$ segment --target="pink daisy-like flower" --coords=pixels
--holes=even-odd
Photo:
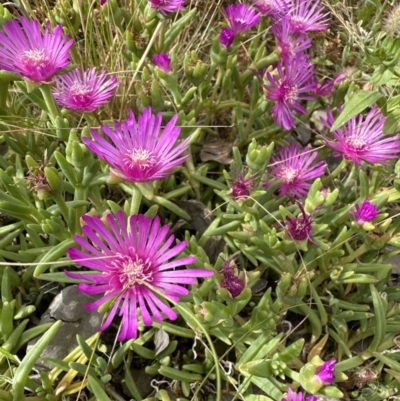
[[[328,29],[329,17],[328,19],[329,13],[324,13],[324,7],[320,5],[320,0],[292,0],[288,15],[290,15],[291,21],[291,26],[294,33],[304,33],[312,31],[319,31]]]
[[[172,70],[171,65],[171,60],[169,54],[165,53],[159,53],[161,54],[157,54],[153,55],[152,59],[153,61],[159,69],[169,74]]]
[[[287,194],[288,196],[301,198],[306,195],[311,186],[308,181],[313,180],[323,175],[326,165],[324,161],[319,161],[313,164],[318,154],[317,151],[312,151],[310,147],[301,150],[298,144],[289,144],[291,145],[278,147],[279,155],[272,157],[271,173],[266,172],[268,177],[272,177],[273,181],[283,180],[278,189],[279,196],[283,196]],[[269,182],[263,185],[269,188]]]
[[[0,32],[0,69],[18,73],[22,76],[34,82],[47,82],[51,80],[53,76],[70,64],[69,55],[69,50],[73,43],[73,40],[68,40],[67,36],[62,34],[62,25],[56,26],[52,33],[46,28],[44,34],[42,34],[39,22],[21,17],[19,22],[15,20],[6,22],[2,28],[4,32]]]
[[[83,283],[79,284],[79,290],[90,295],[104,294],[98,300],[86,305],[86,310],[93,311],[111,300],[115,300],[100,330],[104,331],[111,323],[119,308],[122,319],[122,326],[118,337],[119,341],[136,338],[138,329],[138,306],[144,324],[149,327],[154,319],[161,322],[166,317],[172,320],[177,318],[176,313],[153,291],[151,287],[178,303],[180,295],[186,295],[190,292],[182,285],[195,283],[197,277],[209,277],[213,275],[211,271],[195,269],[188,270],[182,267],[194,263],[195,258],[191,256],[178,259],[173,259],[188,246],[185,241],[173,246],[174,236],[168,236],[169,225],[161,226],[159,217],[152,218],[141,215],[130,216],[127,225],[125,215],[121,210],[115,216],[107,214],[107,225],[97,216],[82,216],[85,224],[82,229],[88,240],[78,235],[74,239],[85,251],[74,248],[67,250],[70,258],[85,267],[95,270],[98,274],[79,274],[66,271],[68,277],[86,280],[91,284]]]
[[[278,46],[280,50],[280,56],[284,63],[290,63],[297,55],[302,53],[311,47],[312,40],[311,38],[307,38],[305,34],[297,34],[292,32],[291,27],[291,21],[289,17],[284,17],[283,19],[276,23],[272,26],[271,31],[275,36],[277,38]]]
[[[289,12],[289,6],[292,0],[252,0],[256,9],[264,16],[269,16],[272,20],[276,21],[280,19]]]
[[[183,5],[185,2],[185,0],[148,0],[152,8],[159,10],[162,14],[164,14],[181,10],[184,8]]]
[[[267,92],[267,99],[271,100],[276,103],[272,109],[272,113],[275,123],[286,130],[296,127],[293,111],[303,115],[307,111],[300,103],[304,100],[314,100],[312,93],[316,90],[317,85],[314,79],[314,67],[305,56],[300,55],[292,59],[291,63],[278,63],[277,66],[278,77],[268,72],[265,74],[270,84],[263,85]],[[310,96],[305,94],[310,92]]]
[[[387,165],[388,159],[396,159],[400,152],[400,135],[396,135],[388,137],[383,134],[383,127],[386,119],[376,105],[369,112],[366,117],[360,115],[351,119],[341,128],[333,131],[334,140],[322,135],[326,145],[335,150],[334,156],[342,156],[347,159],[352,161],[360,166],[362,160],[372,164],[380,164]],[[321,119],[322,123],[329,129],[330,129],[335,120],[333,116],[332,111],[327,109],[327,120]]]
[[[355,211],[350,211],[349,213],[354,216],[355,219],[357,224],[360,225],[364,224],[366,222],[370,222],[374,220],[378,214],[379,212],[378,207],[370,202],[368,199],[365,199],[361,205],[355,205]]]
[[[330,384],[334,382],[335,380],[335,375],[334,373],[336,364],[336,360],[332,359],[334,360],[327,361],[325,362],[317,369],[316,374],[319,380],[324,384]]]
[[[234,5],[230,4],[222,11],[227,20],[232,31],[235,36],[250,29],[259,23],[260,17],[256,10],[249,6],[245,4],[238,4]]]
[[[317,399],[316,397],[312,395],[307,397],[301,392],[295,393],[289,388],[288,391],[288,397],[286,398],[282,398],[282,401],[317,401]]]
[[[110,98],[114,96],[116,88],[119,84],[115,76],[108,78],[107,72],[103,71],[100,75],[96,76],[96,68],[91,68],[82,72],[76,69],[66,74],[58,76],[55,79],[57,86],[53,91],[54,98],[59,105],[68,109],[84,112],[92,112],[105,104],[109,102]]]
[[[228,28],[223,28],[221,31],[219,39],[220,45],[226,48],[227,49],[230,47],[234,40],[234,36],[235,36],[232,30]]]
[[[112,143],[107,141],[92,128],[91,132],[93,139],[83,138],[84,143],[91,151],[110,164],[112,173],[116,176],[126,181],[143,182],[152,181],[170,176],[172,174],[171,169],[182,164],[188,155],[181,155],[188,149],[187,138],[178,144],[176,143],[180,133],[180,128],[175,126],[178,116],[177,114],[168,122],[161,133],[162,114],[153,115],[150,106],[139,117],[137,123],[133,113],[130,109],[128,119],[121,123],[115,122],[115,133],[107,124],[101,127],[102,131],[110,138]]]

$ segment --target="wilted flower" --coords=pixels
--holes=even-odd
[[[159,53],[161,54],[156,54],[152,56],[153,61],[159,69],[169,74],[172,70],[171,65],[171,61],[170,56],[166,53]]]
[[[267,16],[274,20],[278,20],[288,13],[289,9],[289,5],[292,0],[252,0],[254,5],[257,9],[263,16]]]
[[[301,101],[306,100],[313,100],[314,96],[311,95],[315,90],[317,85],[313,78],[314,74],[314,67],[304,55],[299,55],[290,62],[285,64],[281,63],[277,63],[278,78],[267,71],[266,76],[270,85],[265,84],[264,87],[267,92],[267,98],[275,102],[272,113],[275,123],[286,130],[296,127],[294,116],[293,111],[303,115],[307,110],[302,106]],[[307,91],[310,95],[306,95]]]
[[[179,302],[179,295],[186,295],[190,292],[182,285],[195,283],[197,277],[210,277],[213,273],[207,270],[187,269],[181,267],[194,263],[195,258],[191,256],[172,260],[186,248],[187,243],[183,241],[171,247],[175,236],[168,236],[169,225],[161,226],[159,217],[152,218],[141,215],[130,216],[127,225],[124,213],[120,210],[115,216],[107,214],[107,225],[97,216],[82,216],[85,224],[82,229],[89,241],[78,235],[74,239],[85,251],[74,248],[67,250],[70,258],[83,266],[95,270],[98,274],[79,274],[71,272],[64,272],[70,277],[85,280],[91,284],[79,283],[79,290],[90,295],[104,294],[98,300],[86,305],[86,309],[91,311],[112,300],[114,301],[106,319],[100,329],[102,331],[109,327],[119,308],[122,324],[118,340],[137,338],[138,320],[137,309],[138,307],[145,326],[151,325],[153,320],[162,321],[165,316],[172,320],[177,318],[176,313],[154,292],[153,288],[176,302]]]
[[[223,279],[221,282],[221,287],[227,289],[233,298],[234,298],[240,295],[244,288],[244,283],[235,275],[234,270],[236,267],[234,260],[239,256],[234,256],[224,261],[222,269],[220,271],[223,275]]]
[[[325,362],[317,369],[316,374],[317,375],[319,380],[325,384],[330,384],[334,382],[335,380],[335,375],[334,373],[335,369],[336,361],[335,359]]]
[[[350,211],[349,213],[354,216],[357,224],[360,225],[364,224],[366,222],[370,222],[374,220],[378,214],[379,213],[378,208],[377,206],[373,204],[367,199],[365,199],[361,205],[355,205],[355,211]]]
[[[329,20],[328,13],[323,14],[324,10],[323,6],[320,5],[320,0],[292,0],[290,7],[289,13],[291,20],[291,25],[293,32],[298,33],[305,33],[311,31],[318,31],[327,29]]]
[[[162,14],[164,14],[177,11],[183,9],[183,5],[185,2],[185,0],[148,0],[152,8],[159,10]]]
[[[312,217],[306,213],[303,206],[300,202],[296,202],[296,203],[300,210],[302,215],[295,218],[286,217],[286,229],[291,239],[298,241],[300,241],[308,239],[311,243],[315,243],[314,242],[311,237],[312,229]]]
[[[272,171],[271,173],[266,172],[267,176],[273,177],[273,180],[283,180],[278,189],[279,196],[287,195],[292,197],[295,196],[300,198],[306,195],[311,185],[308,181],[313,180],[323,175],[326,165],[324,161],[319,161],[314,164],[313,163],[318,155],[317,151],[313,151],[310,147],[301,150],[298,144],[291,144],[287,146],[282,146],[278,148],[279,153],[278,156],[272,156],[273,163],[270,167]],[[269,187],[269,182],[263,185]]]
[[[231,196],[236,200],[246,200],[250,195],[255,183],[254,181],[254,177],[251,176],[246,178],[243,172],[238,170],[234,170],[230,172],[232,173],[232,177],[229,181],[231,185]]]
[[[129,110],[128,119],[121,123],[115,122],[115,132],[106,124],[101,127],[102,131],[110,138],[112,143],[107,141],[92,128],[91,132],[93,139],[83,138],[84,143],[91,151],[110,164],[112,173],[116,176],[126,181],[143,182],[151,181],[167,177],[172,174],[171,169],[183,163],[187,156],[182,154],[188,149],[187,138],[178,144],[176,143],[180,133],[180,128],[175,126],[178,116],[177,114],[168,122],[161,133],[162,114],[153,115],[150,106],[139,117],[137,123],[133,112]]]
[[[326,97],[330,96],[333,90],[335,83],[335,81],[328,79],[324,79],[323,81],[317,84],[317,87],[315,91],[315,95],[318,96]]]
[[[307,38],[305,34],[297,34],[292,32],[291,25],[291,21],[289,17],[284,17],[283,19],[276,23],[272,26],[271,31],[277,39],[280,52],[280,57],[285,63],[289,63],[294,58],[311,47],[312,40],[311,38]]]
[[[230,4],[223,11],[223,13],[227,19],[231,29],[234,35],[235,36],[250,29],[254,26],[258,24],[260,20],[259,14],[251,7],[245,4],[238,4],[234,5]]]
[[[52,33],[46,28],[44,34],[42,34],[39,22],[21,17],[19,22],[15,20],[6,22],[3,26],[3,32],[0,32],[0,69],[18,73],[32,81],[37,82],[47,82],[51,80],[54,75],[70,64],[69,55],[69,50],[73,43],[73,40],[68,40],[67,36],[63,34],[61,25],[56,26]]]
[[[226,48],[227,49],[230,47],[233,42],[235,36],[232,30],[232,29],[227,28],[223,28],[221,31],[219,39],[220,44]]]
[[[380,111],[375,105],[366,116],[361,115],[352,118],[341,128],[333,131],[334,141],[324,135],[323,137],[327,146],[335,150],[334,156],[342,156],[347,159],[352,161],[360,166],[362,160],[372,164],[380,163],[386,165],[388,159],[396,159],[400,151],[400,135],[386,137],[382,132],[386,119]],[[327,110],[327,120],[320,118],[325,126],[330,129],[335,120],[331,110]]]
[[[317,401],[317,399],[316,397],[312,395],[307,397],[301,392],[295,393],[289,388],[288,391],[288,398],[283,398],[282,401]]]
[[[86,112],[92,112],[108,102],[115,93],[115,89],[119,84],[115,76],[108,77],[106,72],[102,71],[100,75],[96,75],[96,68],[90,68],[82,72],[76,69],[68,73],[56,77],[55,81],[58,87],[52,91],[55,99],[59,105],[68,109]]]

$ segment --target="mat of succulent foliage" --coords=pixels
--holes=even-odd
[[[391,262],[400,252],[400,220],[398,216],[400,193],[400,66],[400,8],[394,1],[248,0],[95,0],[21,1],[0,4],[0,285],[0,401],[111,400],[182,400],[307,401],[349,399],[366,401],[395,400],[400,386],[400,289],[393,277]],[[65,322],[40,323],[40,317],[61,289],[78,283],[77,290],[90,296],[91,302],[76,307],[104,314],[99,332],[88,338],[77,335],[75,348],[63,358],[44,358],[51,370],[40,370],[37,362]]]

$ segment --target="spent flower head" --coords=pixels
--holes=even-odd
[[[329,13],[324,13],[324,7],[320,4],[320,0],[292,0],[288,14],[291,20],[291,28],[294,33],[304,33],[312,31],[319,31],[328,29],[329,19]]]
[[[302,214],[295,218],[286,217],[286,230],[292,240],[298,241],[302,241],[308,239],[311,243],[315,244],[311,237],[312,231],[312,216],[306,213],[303,206],[300,202],[296,201],[296,203],[300,210]]]
[[[375,219],[379,212],[378,207],[370,202],[368,199],[365,199],[361,205],[357,204],[356,206],[355,204],[355,211],[350,211],[349,213],[354,216],[355,219],[357,224],[360,225],[364,224],[364,223],[373,221]]]
[[[234,200],[238,201],[242,201],[247,200],[255,186],[255,178],[252,176],[245,175],[242,171],[238,170],[232,170],[231,173],[232,178],[229,181],[231,188],[231,195]]]
[[[229,4],[223,11],[224,16],[227,18],[230,27],[234,35],[235,36],[250,29],[254,26],[258,24],[260,20],[260,16],[255,9],[245,4],[235,4],[237,5]]]
[[[102,71],[100,75],[96,75],[96,68],[90,68],[82,72],[77,69],[65,74],[56,77],[55,81],[57,85],[56,89],[53,89],[53,94],[56,101],[60,106],[72,110],[84,112],[92,112],[109,102],[114,95],[115,91],[119,84],[115,76],[108,77],[107,71]]]
[[[182,164],[187,157],[184,153],[188,148],[187,139],[177,143],[180,132],[180,128],[175,125],[178,118],[177,114],[167,123],[161,132],[162,114],[153,115],[149,106],[136,121],[133,111],[129,110],[128,119],[121,123],[115,122],[115,132],[106,124],[101,127],[103,133],[110,138],[111,143],[107,141],[92,128],[91,132],[93,139],[83,138],[84,143],[91,151],[110,164],[112,173],[124,181],[146,182],[164,178],[172,175],[171,169]]]
[[[183,285],[196,283],[196,277],[210,277],[213,273],[206,270],[183,268],[195,262],[195,258],[191,256],[175,259],[187,246],[185,240],[173,247],[174,235],[168,236],[169,225],[162,226],[159,217],[152,218],[141,215],[130,216],[127,224],[125,214],[120,210],[115,216],[108,214],[106,218],[107,225],[97,216],[82,216],[85,223],[82,229],[87,238],[77,235],[74,239],[83,250],[76,248],[67,249],[69,256],[79,264],[95,271],[96,273],[79,274],[66,271],[66,276],[87,281],[79,285],[79,290],[90,295],[103,294],[98,300],[86,305],[86,309],[91,311],[112,300],[114,301],[105,321],[100,328],[101,332],[109,326],[119,310],[119,316],[123,316],[118,340],[132,339],[137,337],[138,325],[137,307],[146,327],[152,324],[153,320],[162,321],[165,316],[173,321],[178,316],[155,291],[163,294],[175,302],[179,302],[179,295],[186,295],[190,292]]]
[[[336,151],[333,156],[342,156],[360,166],[362,160],[372,164],[380,163],[384,165],[388,164],[388,159],[396,159],[400,151],[400,135],[386,136],[383,133],[383,129],[386,119],[376,105],[374,106],[365,117],[361,115],[352,118],[339,129],[333,131],[334,140],[323,135],[326,145]],[[327,120],[321,118],[322,122],[329,130],[335,121],[331,110],[327,110]]]
[[[21,17],[19,22],[15,20],[6,22],[3,26],[3,32],[0,32],[0,69],[2,69],[20,74],[23,77],[35,82],[48,82],[59,72],[70,64],[69,53],[70,48],[73,44],[73,40],[68,40],[67,35],[63,35],[62,26],[58,25],[51,33],[47,26],[43,34],[39,22],[35,20],[31,20]]]
[[[156,9],[162,13],[163,14],[169,13],[181,10],[184,8],[183,5],[185,2],[185,0],[148,0],[152,8]]]
[[[172,70],[170,57],[168,53],[159,53],[161,54],[157,54],[153,55],[152,59],[153,61],[159,69],[169,74]]]
[[[282,401],[317,401],[317,399],[315,396],[311,395],[307,397],[306,396],[306,395],[301,392],[295,393],[289,388],[288,391],[287,398],[282,398]]]
[[[267,98],[275,103],[272,109],[273,118],[276,124],[286,130],[296,127],[293,111],[303,115],[307,111],[300,102],[314,99],[314,94],[317,85],[314,79],[314,67],[304,55],[300,54],[288,63],[278,63],[276,67],[279,76],[274,75],[269,72],[266,73],[266,77],[269,82],[263,86],[267,92]]]
[[[317,368],[316,374],[319,380],[324,384],[330,384],[334,382],[335,380],[335,375],[334,373],[336,364],[336,360],[332,360],[324,362],[321,366]]]
[[[291,21],[289,17],[284,17],[283,19],[277,22],[272,26],[271,31],[275,36],[277,40],[281,58],[284,63],[290,63],[297,55],[302,53],[308,50],[311,46],[312,40],[311,38],[307,38],[305,34],[301,34],[293,33],[291,27]]]
[[[301,198],[306,195],[311,186],[309,182],[323,175],[326,164],[322,161],[314,162],[319,153],[308,147],[302,150],[298,144],[288,144],[290,145],[278,147],[278,156],[273,155],[272,158],[273,163],[270,167],[271,171],[266,172],[268,178],[274,181],[280,180],[283,182],[279,185],[278,192],[279,196],[287,195],[291,197],[296,197]],[[268,188],[271,183],[265,183],[264,186]]]
[[[227,289],[233,298],[239,296],[245,287],[243,282],[238,278],[234,271],[237,266],[234,262],[238,255],[230,258],[224,261],[222,269],[219,272],[223,274],[223,278],[221,282],[221,287]]]

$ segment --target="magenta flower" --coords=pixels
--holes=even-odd
[[[171,62],[170,56],[166,53],[159,53],[161,54],[157,54],[153,55],[152,59],[153,61],[159,69],[167,73],[169,73],[172,71]]]
[[[286,217],[286,230],[292,240],[301,241],[308,239],[311,243],[315,244],[311,237],[312,231],[312,216],[307,214],[304,209],[303,205],[299,202],[295,201],[300,210],[302,215],[295,218]]]
[[[278,189],[279,196],[283,196],[287,194],[288,196],[301,198],[306,195],[311,186],[308,182],[323,175],[326,164],[322,160],[312,164],[318,155],[317,151],[312,151],[310,147],[301,150],[298,144],[291,144],[287,146],[282,146],[278,148],[279,156],[272,156],[271,173],[266,172],[267,176],[271,176],[273,181],[283,180]],[[263,186],[268,188],[270,184],[267,183]]]
[[[83,283],[79,284],[79,290],[90,295],[104,294],[98,300],[86,305],[86,310],[93,311],[111,300],[115,300],[100,330],[103,331],[109,327],[119,308],[122,319],[122,326],[117,340],[137,338],[138,322],[137,308],[139,308],[143,323],[147,326],[151,325],[153,320],[163,321],[163,315],[172,320],[177,318],[176,313],[154,292],[153,288],[176,302],[179,302],[179,295],[186,295],[190,292],[182,285],[195,283],[197,277],[211,277],[212,271],[193,269],[188,270],[182,267],[194,263],[195,258],[191,256],[178,259],[173,259],[188,246],[185,241],[171,247],[175,236],[168,236],[169,225],[161,226],[159,217],[152,218],[141,215],[130,216],[127,225],[124,213],[119,211],[115,217],[108,213],[106,225],[98,216],[83,216],[85,224],[82,229],[88,240],[76,235],[75,240],[85,251],[74,248],[67,249],[70,258],[85,267],[95,270],[96,274],[79,274],[66,271],[68,277],[86,280],[91,284]]]
[[[296,127],[293,111],[303,115],[306,111],[301,102],[305,100],[313,100],[314,96],[312,95],[316,88],[317,84],[313,78],[314,74],[314,67],[305,56],[299,55],[290,62],[285,64],[281,63],[277,63],[277,71],[280,76],[276,77],[269,72],[265,73],[270,84],[263,85],[267,92],[267,98],[276,103],[272,109],[272,113],[275,123],[286,130]],[[310,96],[305,94],[310,92]]]
[[[223,279],[221,282],[221,287],[227,289],[230,294],[234,298],[240,295],[244,288],[244,283],[235,275],[234,271],[237,266],[233,263],[234,264],[230,263],[235,260],[239,256],[234,256],[224,261],[222,269],[219,272],[223,274]]]
[[[283,19],[276,23],[272,26],[271,31],[277,39],[278,45],[280,52],[280,56],[285,64],[290,63],[297,55],[302,53],[311,47],[312,40],[311,38],[307,38],[305,34],[297,34],[292,32],[291,25],[291,21],[289,17],[284,17]]]
[[[360,115],[349,120],[342,128],[338,129],[333,132],[334,140],[322,135],[326,145],[335,150],[334,156],[342,156],[347,159],[352,161],[360,166],[362,160],[372,164],[380,164],[387,165],[388,159],[396,159],[400,151],[400,135],[396,135],[388,137],[383,134],[383,128],[386,118],[375,105],[366,116]],[[321,120],[326,127],[330,129],[335,120],[331,110],[327,110],[327,121],[321,118]]]
[[[366,222],[370,222],[374,220],[378,214],[379,213],[378,208],[377,206],[373,204],[367,199],[365,199],[361,205],[355,205],[355,211],[350,211],[349,213],[355,217],[356,223],[360,226]]]
[[[288,398],[283,398],[282,401],[317,401],[317,399],[316,397],[312,395],[305,398],[306,397],[302,392],[294,393],[289,387],[288,392]]]
[[[227,19],[230,27],[234,35],[235,36],[250,29],[254,26],[258,24],[260,20],[259,14],[251,7],[245,4],[238,4],[234,5],[230,4],[222,11],[224,15]]]
[[[231,170],[232,177],[229,181],[231,186],[231,195],[234,200],[238,201],[242,201],[247,199],[250,195],[253,188],[255,184],[254,177],[247,177],[241,171],[237,170]]]
[[[304,33],[312,31],[317,31],[326,30],[328,27],[329,17],[328,19],[329,13],[324,13],[324,8],[320,4],[320,0],[292,0],[291,3],[289,13],[291,20],[291,24],[293,32],[298,33]]]
[[[181,129],[175,126],[178,116],[177,114],[168,122],[161,133],[162,114],[153,115],[150,106],[139,117],[137,123],[133,112],[129,110],[128,119],[121,123],[115,122],[115,132],[106,124],[101,127],[102,131],[110,138],[111,143],[107,141],[92,128],[91,132],[93,140],[86,138],[82,139],[87,147],[110,165],[112,174],[126,181],[145,182],[164,178],[172,175],[171,169],[182,164],[188,155],[182,155],[188,148],[188,138],[176,144]]]
[[[335,375],[334,373],[335,369],[336,361],[335,359],[325,362],[317,369],[316,374],[317,375],[319,380],[324,384],[330,384],[334,382],[335,380]]]
[[[285,0],[252,0],[256,8],[263,16],[267,16],[271,18],[271,19],[275,21],[280,20],[283,16],[287,14],[289,10],[289,5],[292,0],[287,1]]]
[[[235,36],[232,30],[228,28],[223,28],[221,31],[219,39],[220,44],[227,49],[230,47],[234,40],[234,36]]]
[[[55,99],[59,105],[68,109],[84,112],[92,112],[107,103],[114,96],[116,88],[119,84],[115,76],[109,78],[105,71],[101,72],[97,77],[95,68],[91,68],[82,72],[76,69],[66,74],[58,76],[54,79],[58,87],[52,91]]]
[[[0,32],[0,69],[18,73],[22,76],[34,82],[47,82],[51,80],[54,75],[70,64],[69,55],[69,50],[73,43],[73,40],[68,40],[67,36],[62,34],[62,26],[58,25],[51,33],[47,27],[42,35],[39,22],[21,17],[19,22],[14,20],[6,22],[3,26],[3,32]]]
[[[148,0],[152,8],[156,9],[165,15],[167,13],[178,11],[183,9],[183,5],[185,2],[185,0]]]

